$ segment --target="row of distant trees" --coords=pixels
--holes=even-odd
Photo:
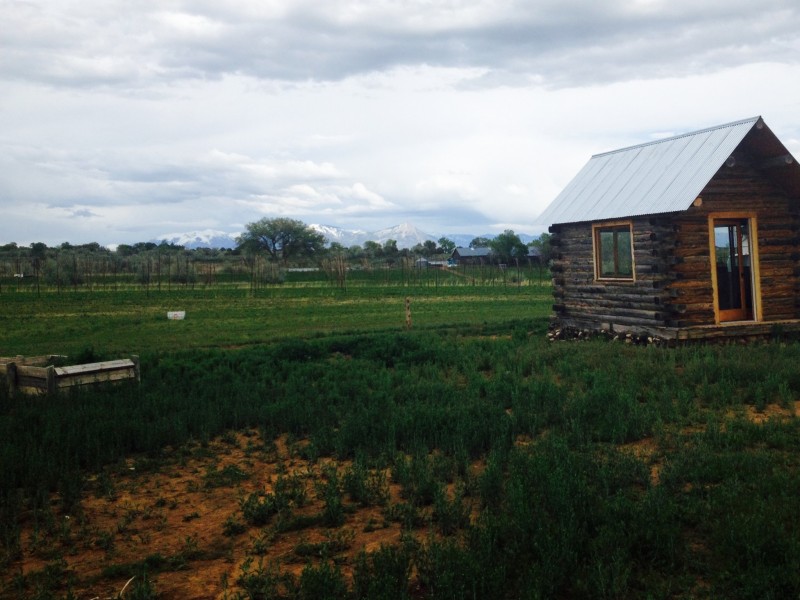
[[[48,284],[65,286],[87,284],[100,277],[107,279],[109,275],[125,275],[137,282],[193,283],[198,280],[213,278],[223,272],[232,274],[252,272],[259,261],[269,263],[273,267],[330,265],[334,260],[343,268],[350,264],[377,261],[390,266],[399,262],[420,257],[446,259],[457,246],[450,238],[442,237],[436,242],[429,240],[408,249],[399,249],[395,240],[388,240],[383,243],[372,241],[346,247],[336,242],[329,244],[323,236],[300,221],[286,218],[265,218],[247,225],[235,248],[221,249],[200,248],[192,249],[164,241],[121,244],[112,250],[97,243],[74,245],[67,242],[52,248],[40,242],[21,247],[14,243],[0,246],[0,277],[15,275],[34,276]],[[513,231],[508,230],[492,239],[479,237],[472,240],[470,247],[491,247],[496,262],[513,263],[528,254],[528,248]],[[530,244],[538,248],[544,265],[550,260],[549,236],[545,234]]]
[[[354,246],[347,248],[335,242],[327,247],[325,237],[300,221],[284,218],[266,218],[247,224],[245,232],[238,238],[239,248],[248,253],[265,253],[273,260],[286,264],[291,260],[300,258],[307,259],[331,254],[338,255],[347,255],[354,259],[364,255],[375,258],[392,258],[400,256],[422,256],[428,258],[437,254],[447,256],[451,255],[456,246],[455,242],[446,237],[439,238],[438,243],[430,240],[406,250],[399,250],[395,240],[388,240],[383,245],[373,241],[367,241],[363,246]],[[475,237],[469,247],[489,247],[497,261],[508,263],[527,256],[530,249],[513,230],[507,230],[493,238]],[[539,254],[545,263],[549,262],[551,252],[549,234],[544,234],[530,244],[539,250]]]

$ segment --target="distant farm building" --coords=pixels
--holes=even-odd
[[[553,253],[554,321],[555,327],[652,335],[671,340],[766,335],[779,331],[800,331],[800,166],[760,116],[684,135],[593,156],[538,219],[551,227]]]
[[[426,258],[422,257],[415,260],[415,268],[444,268],[452,266],[449,260],[430,260]]]
[[[466,265],[487,264],[492,262],[492,249],[484,247],[474,248],[457,247],[457,248],[453,250],[452,259],[457,265]]]
[[[532,246],[528,246],[528,251],[525,257],[529,264],[537,264],[541,262],[542,257],[540,249]]]

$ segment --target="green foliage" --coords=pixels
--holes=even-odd
[[[246,522],[254,526],[265,526],[282,508],[276,496],[272,494],[263,494],[254,492],[240,499],[240,509]]]
[[[318,566],[307,564],[300,575],[298,600],[346,600],[348,596],[347,584],[339,566],[324,559]]]
[[[337,527],[343,524],[345,519],[345,515],[340,480],[335,467],[325,467],[323,471],[324,482],[318,484],[317,492],[318,496],[323,502],[322,523],[328,527]]]
[[[249,479],[250,475],[237,466],[229,464],[220,469],[213,465],[208,467],[203,479],[205,488],[230,487]]]
[[[362,460],[356,460],[345,472],[342,479],[343,490],[348,494],[351,500],[364,507],[384,505],[388,501],[389,495],[388,481],[385,472],[381,469],[368,469]]]
[[[125,598],[132,600],[156,600],[158,596],[156,589],[152,581],[150,580],[146,571],[145,571],[133,581],[131,586],[125,593]]]
[[[236,581],[237,585],[243,589],[248,599],[253,600],[262,600],[282,597],[280,592],[287,583],[291,586],[291,581],[287,581],[286,577],[281,575],[277,566],[273,562],[265,566],[261,558],[254,568],[252,557],[248,557],[240,567],[240,574]]]
[[[224,536],[233,537],[241,534],[246,531],[246,527],[232,515],[227,518],[223,524],[223,530],[222,532]]]
[[[470,506],[464,502],[463,489],[457,487],[451,499],[444,489],[440,488],[437,492],[434,501],[434,507],[432,515],[433,520],[437,525],[440,531],[444,535],[452,535],[458,530],[464,528],[469,525],[470,511]]]
[[[513,230],[506,230],[498,235],[488,243],[494,255],[502,262],[509,264],[515,259],[524,258],[527,254],[527,247]]]
[[[300,221],[287,218],[265,218],[258,221],[246,224],[245,231],[237,240],[240,248],[253,253],[264,251],[273,259],[284,263],[293,258],[302,257],[312,257],[322,253],[326,239]]]
[[[412,552],[405,546],[381,546],[379,549],[369,554],[362,550],[356,557],[353,569],[353,586],[352,594],[355,600],[371,600],[375,599],[392,600],[405,600],[410,598],[409,589],[409,579],[411,571],[411,564]]]
[[[387,292],[346,297],[283,289],[272,297],[172,295],[195,303],[197,328],[170,334],[158,303],[140,307],[135,296],[124,296],[121,305],[147,331],[136,341],[156,340],[155,332],[176,337],[142,356],[142,384],[80,391],[61,397],[11,397],[0,385],[0,564],[11,567],[20,554],[20,523],[29,518],[39,541],[59,535],[54,510],[78,509],[82,491],[95,473],[94,494],[114,496],[108,472],[124,458],[136,455],[136,472],[157,468],[165,447],[179,447],[245,428],[260,429],[267,444],[278,434],[290,434],[294,452],[354,461],[339,474],[329,466],[315,489],[324,506],[319,515],[294,510],[308,503],[308,477],[282,472],[268,492],[241,495],[241,522],[233,518],[224,526],[231,535],[244,526],[270,526],[270,536],[315,525],[337,527],[346,519],[347,500],[363,506],[383,506],[383,515],[408,530],[428,527],[430,539],[362,554],[353,562],[354,597],[408,597],[410,572],[419,573],[414,594],[419,597],[546,598],[728,597],[796,597],[800,591],[800,524],[795,500],[800,494],[800,419],[791,413],[800,394],[800,344],[735,347],[642,348],[596,341],[550,344],[543,339],[544,319],[519,317],[523,306],[535,316],[543,303],[516,291],[470,296],[459,288],[450,294],[414,296],[416,314],[440,315],[408,332],[388,325],[386,307],[403,296]],[[243,565],[239,585],[248,597],[297,597],[322,592],[342,598],[342,573],[327,559],[296,579],[283,576],[277,566]],[[281,320],[259,320],[269,306],[287,310],[282,319],[295,326],[304,320],[349,320],[348,329],[327,333],[319,322],[290,338],[271,333]],[[124,323],[109,316],[84,338],[75,322],[52,327],[54,337],[74,335],[100,357],[109,355],[104,328]],[[36,589],[64,590],[69,573],[54,560],[48,571],[20,579],[20,598],[35,597]],[[193,559],[189,542],[179,555],[125,567],[132,575],[144,566],[151,575]],[[248,474],[234,466],[207,470],[204,484],[237,486]],[[39,322],[11,295],[10,305],[30,329],[29,345],[46,343]],[[79,293],[64,298],[60,312],[80,311],[76,298],[89,298],[88,313],[108,310],[108,304]],[[246,328],[262,329],[236,350],[196,346],[242,339]],[[113,556],[113,534],[93,531],[97,546]],[[39,305],[46,328],[59,303],[45,297]],[[300,549],[309,558],[335,553],[332,543]],[[388,482],[400,484],[404,502],[388,503]],[[230,317],[215,331],[220,302],[230,302]],[[494,301],[501,316],[493,319],[487,307]],[[762,410],[763,424],[744,418]],[[63,506],[51,505],[50,493],[58,492]],[[195,346],[168,352],[196,337]],[[778,406],[785,417],[765,419]]]

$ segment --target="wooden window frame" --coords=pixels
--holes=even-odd
[[[636,270],[635,265],[635,257],[633,233],[633,222],[630,220],[623,220],[592,224],[592,233],[593,255],[595,280],[602,281],[634,282]],[[631,275],[602,275],[602,263],[600,235],[603,231],[612,230],[620,230],[627,227],[630,235],[631,261]],[[616,256],[618,264],[618,256]]]

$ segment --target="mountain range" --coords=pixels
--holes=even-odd
[[[354,245],[362,245],[367,241],[373,241],[382,245],[389,240],[396,240],[398,249],[411,248],[428,240],[437,242],[440,237],[422,231],[409,222],[376,231],[353,230],[318,224],[309,224],[310,228],[324,236],[329,244],[335,242],[347,247]],[[152,241],[157,243],[164,241],[189,248],[236,248],[236,239],[240,233],[231,233],[219,230],[207,229],[193,232],[162,234]],[[451,240],[459,247],[466,247],[478,234],[448,234],[444,236]],[[535,237],[526,234],[518,234],[521,240],[526,244]],[[484,234],[479,237],[493,238],[495,234]]]

